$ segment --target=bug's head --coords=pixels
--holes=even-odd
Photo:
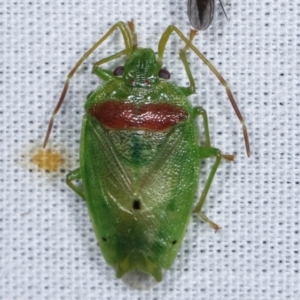
[[[161,68],[161,64],[157,60],[155,54],[153,50],[148,48],[137,48],[127,59],[125,63],[124,67],[119,67],[115,69],[114,74],[117,76],[122,76],[126,84],[130,86],[147,88],[159,83],[161,79],[169,79],[170,75],[167,70]]]

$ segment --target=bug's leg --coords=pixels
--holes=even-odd
[[[190,84],[188,87],[180,87],[180,88],[185,95],[186,96],[190,96],[190,95],[195,93],[196,92],[196,88],[195,81],[192,74],[187,58],[186,52],[188,48],[187,44],[182,50],[181,48],[179,55],[185,69],[187,76],[189,80]],[[197,32],[196,30],[192,30],[191,29],[189,39],[191,43],[192,41],[195,36]]]
[[[197,213],[199,216],[204,222],[209,224],[215,231],[216,232],[221,228],[220,226],[207,217],[204,213],[200,211],[201,212],[197,212]]]
[[[228,97],[233,108],[236,114],[242,125],[243,132],[245,143],[247,155],[249,156],[251,155],[250,146],[247,128],[243,117],[239,109],[232,93],[226,81],[213,65],[209,61],[192,43],[189,39],[185,37],[183,33],[176,27],[174,25],[170,25],[165,31],[162,35],[158,45],[158,61],[162,64],[163,55],[168,41],[171,34],[175,32],[186,44],[209,68],[215,75],[218,79],[225,89]]]
[[[201,210],[204,203],[213,180],[222,158],[222,154],[220,150],[216,148],[210,147],[199,147],[199,158],[202,159],[213,157],[217,158],[216,159],[213,165],[201,195],[199,201],[196,206],[195,211],[203,220],[204,221],[210,224],[210,225],[213,229],[218,230],[219,226],[208,218]]]
[[[76,169],[71,171],[67,174],[66,178],[66,182],[69,187],[77,194],[82,198],[85,200],[86,200],[84,192],[84,190],[78,186],[73,183],[74,180],[79,180],[83,177],[81,177],[80,168],[78,168]]]
[[[113,72],[98,67],[101,65],[115,59],[127,54],[127,49],[125,49],[117,53],[94,63],[92,72],[102,79],[104,80],[108,80],[114,77]],[[129,30],[128,34],[129,32],[131,35],[131,40],[130,38],[131,44],[131,51],[132,51],[137,48],[137,35],[135,31],[135,28],[133,20],[127,23]]]
[[[103,69],[99,67],[101,65],[112,60],[113,60],[126,54],[126,49],[123,50],[117,53],[99,61],[95,62],[93,66],[92,72],[103,80],[106,81],[114,77],[113,73],[112,71]]]
[[[53,125],[55,116],[58,112],[64,100],[68,90],[70,81],[77,70],[88,57],[92,53],[116,30],[119,29],[122,33],[125,45],[125,50],[118,52],[118,53],[100,61],[100,63],[106,62],[120,56],[124,54],[128,55],[131,53],[132,49],[131,31],[129,30],[124,22],[119,22],[114,25],[82,56],[71,70],[68,75],[64,85],[63,90],[54,110],[53,111],[49,123],[46,135],[44,140],[43,147],[44,148],[46,147]]]
[[[209,130],[209,125],[208,118],[206,110],[201,107],[196,107],[194,108],[193,109],[193,117],[195,118],[199,116],[202,116],[204,130],[205,144],[206,147],[209,148],[211,147],[210,137]],[[230,161],[234,161],[235,155],[227,154],[222,154],[222,157],[227,160]]]
[[[197,107],[193,108],[193,117],[195,118],[199,116],[200,114],[202,117],[204,130],[205,144],[206,147],[210,147],[211,146],[209,130],[209,126],[208,119],[207,115],[206,110],[201,107]]]

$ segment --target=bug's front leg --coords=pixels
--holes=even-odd
[[[71,171],[67,174],[66,178],[66,182],[69,187],[77,194],[83,199],[86,200],[85,194],[83,188],[78,186],[73,183],[74,180],[81,180],[82,178],[80,170],[80,168],[78,168],[76,169]]]
[[[189,96],[195,93],[196,91],[196,86],[194,78],[190,68],[190,66],[187,59],[187,54],[186,52],[188,48],[187,44],[183,49],[181,49],[179,54],[187,75],[190,85],[187,87],[181,87],[182,92],[187,96]],[[191,30],[190,33],[189,39],[192,44],[192,42],[197,32],[195,30]]]
[[[109,80],[113,78],[114,78],[114,76],[112,71],[103,69],[95,65],[94,66],[92,72],[100,78],[105,81]]]

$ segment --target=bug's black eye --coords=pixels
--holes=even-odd
[[[160,69],[159,74],[158,73],[159,78],[166,79],[170,79],[170,74],[168,70],[164,68],[162,69]]]
[[[124,72],[124,67],[122,66],[117,67],[113,72],[113,75],[116,76],[122,76]]]

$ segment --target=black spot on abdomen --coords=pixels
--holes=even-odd
[[[135,199],[134,201],[133,199],[132,208],[135,210],[140,210],[141,208],[141,201],[139,199]]]

